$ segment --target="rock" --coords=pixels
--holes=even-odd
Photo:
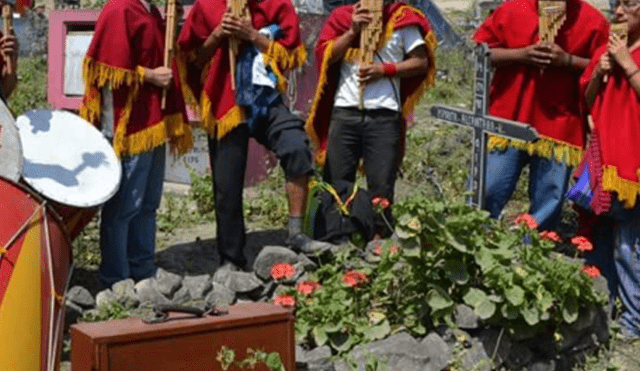
[[[505,363],[509,370],[518,370],[527,364],[532,360],[534,355],[529,348],[519,343],[513,343],[510,351]]]
[[[66,300],[65,311],[65,320],[64,324],[65,328],[65,332],[67,332],[70,326],[75,323],[81,318],[83,317],[83,311],[82,307],[69,300]]]
[[[466,305],[461,304],[456,307],[455,322],[460,329],[477,329],[479,326],[480,319],[475,313],[473,309]]]
[[[192,299],[196,299],[205,298],[206,294],[212,288],[211,277],[207,274],[202,275],[194,276],[185,276],[182,282],[183,287],[187,289]]]
[[[415,371],[439,371],[445,367],[447,363],[443,363],[440,355],[435,355],[424,345],[406,333],[400,333],[370,344],[366,346],[356,346],[351,354],[355,359],[361,370],[365,369],[366,352],[375,353],[380,361],[387,360],[387,368],[390,370]],[[339,370],[338,365],[335,370]]]
[[[290,249],[279,246],[264,246],[256,258],[253,267],[257,276],[265,281],[270,279],[270,271],[274,264],[283,263],[295,264],[298,260],[298,255]]]
[[[315,363],[313,363],[307,364],[306,370],[309,371],[336,371],[333,363],[327,360],[324,361]]]
[[[114,283],[112,286],[112,290],[120,303],[126,308],[133,308],[137,306],[140,302],[139,296],[136,292],[135,287],[135,282],[131,279],[127,279]]]
[[[168,272],[161,268],[157,268],[156,279],[159,291],[165,296],[169,297],[175,293],[179,288],[182,281],[182,277],[176,274]]]
[[[212,289],[207,295],[205,300],[207,304],[218,307],[222,307],[230,305],[234,302],[235,298],[235,294],[232,290],[221,284],[217,283],[213,283]]]
[[[554,360],[541,360],[543,361],[538,361],[534,363],[529,367],[529,371],[555,371],[556,369],[556,365]]]
[[[92,295],[88,290],[81,286],[74,286],[67,292],[66,297],[67,301],[72,303],[84,309],[88,309],[94,307],[96,303]]]
[[[97,294],[96,299],[96,307],[99,308],[106,306],[109,306],[112,302],[117,301],[118,298],[116,296],[110,289],[105,289]]]
[[[484,329],[476,338],[481,342],[486,354],[493,359],[494,367],[497,368],[507,359],[511,351],[512,343],[505,331],[494,329]]]
[[[138,296],[141,303],[148,302],[152,303],[153,305],[164,304],[169,304],[170,300],[161,293],[158,288],[157,281],[153,278],[150,278],[142,280],[135,285],[136,292]]]
[[[183,286],[179,290],[175,292],[172,299],[172,303],[177,305],[181,305],[191,300],[192,300],[192,298],[187,288]]]
[[[306,353],[306,351],[301,346],[296,344],[295,349],[295,355],[296,363],[306,363],[306,357],[305,359]]]
[[[257,278],[255,274],[246,272],[229,272],[226,276],[224,282],[215,281],[222,284],[238,294],[249,294],[257,292],[259,294],[262,290],[262,281]]]
[[[430,354],[434,355],[433,356],[434,369],[438,369],[441,364],[441,370],[448,365],[451,358],[451,354],[452,350],[450,346],[435,332],[431,332],[421,341],[421,345],[428,349]]]
[[[492,370],[492,363],[482,343],[478,339],[472,338],[470,341],[472,347],[465,350],[464,354],[463,363],[464,369],[471,370],[471,369],[479,371],[488,371]]]
[[[305,352],[304,357],[305,361],[309,364],[318,363],[322,363],[327,360],[332,356],[331,348],[326,345],[317,347],[307,352]]]
[[[231,272],[238,272],[239,270],[234,264],[228,263],[227,263],[217,269],[213,276],[213,282],[224,284],[226,283]]]
[[[303,253],[299,253],[297,262],[301,264],[305,270],[313,269],[318,265]]]

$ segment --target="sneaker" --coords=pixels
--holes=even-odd
[[[313,240],[303,233],[300,233],[290,237],[286,242],[286,243],[291,249],[297,252],[301,252],[307,255],[311,255],[320,254],[331,249],[334,245],[330,244],[330,243]]]

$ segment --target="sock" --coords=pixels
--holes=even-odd
[[[298,234],[303,233],[303,222],[304,220],[302,216],[291,216],[289,217],[288,226],[288,232],[290,237],[294,236]]]

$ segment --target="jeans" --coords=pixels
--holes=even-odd
[[[529,186],[530,206],[530,213],[537,222],[541,230],[554,230],[559,220],[571,172],[571,168],[555,161],[535,156],[531,156],[524,151],[513,148],[508,148],[503,151],[492,151],[486,155],[485,191],[485,209],[489,211],[492,218],[497,219],[516,188],[518,179],[524,166],[528,163],[530,170]]]
[[[101,282],[106,286],[110,286],[114,283],[131,277],[136,281],[154,276],[156,271],[154,262],[156,227],[156,212],[161,201],[165,164],[165,145],[139,155],[126,157],[121,160],[122,176],[120,186],[116,194],[104,204],[101,214],[100,237],[100,245],[102,260],[99,273]]]

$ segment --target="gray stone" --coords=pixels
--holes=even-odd
[[[317,347],[305,353],[304,358],[307,363],[321,363],[329,359],[332,355],[331,348],[326,345]]]
[[[190,294],[192,299],[197,299],[204,298],[211,288],[212,287],[211,278],[207,273],[203,275],[193,276],[185,276],[182,282],[183,287],[186,287]]]
[[[295,349],[295,355],[296,363],[306,363],[306,351],[301,346],[296,344]]]
[[[140,302],[140,298],[135,289],[135,282],[131,279],[127,279],[114,283],[112,286],[112,290],[120,303],[126,308],[133,308],[137,306]]]
[[[278,263],[285,263],[294,264],[299,261],[296,253],[287,248],[279,246],[265,246],[257,256],[253,266],[255,272],[258,277],[264,280],[269,280],[271,268]]]
[[[360,369],[364,370],[366,356],[366,352],[376,354],[378,359],[382,361],[386,359],[389,370],[415,371],[440,371],[447,364],[442,362],[440,356],[435,356],[426,345],[419,342],[407,333],[400,333],[370,344],[366,346],[356,346],[351,354],[355,359]],[[340,366],[336,365],[338,371]]]
[[[207,295],[205,300],[207,304],[218,307],[222,307],[230,305],[234,302],[235,298],[235,294],[232,290],[221,284],[217,283],[213,283],[212,289]]]
[[[94,307],[96,303],[92,295],[88,290],[81,286],[74,286],[67,292],[66,297],[67,301],[71,302],[79,306],[84,309],[88,309]]]
[[[478,339],[472,338],[470,341],[471,347],[467,349],[464,353],[463,365],[465,369],[469,370],[471,369],[479,371],[490,371],[492,368],[492,363],[490,359],[488,354],[483,345]]]
[[[257,278],[255,274],[246,272],[229,272],[226,276],[226,280],[223,282],[216,281],[222,284],[238,294],[248,294],[256,292],[260,293],[262,288],[262,281]]]
[[[227,263],[217,269],[213,276],[213,282],[224,284],[230,279],[228,278],[232,272],[238,272],[239,270],[236,266],[230,263]]]
[[[466,305],[461,304],[456,307],[455,322],[460,329],[477,329],[479,326],[480,319],[475,313],[473,309]]]
[[[183,278],[179,275],[169,272],[168,272],[161,268],[158,268],[156,275],[156,279],[159,291],[165,296],[169,297],[175,293],[179,288]]]
[[[477,337],[484,349],[486,354],[493,360],[493,363],[496,369],[507,359],[511,351],[512,343],[509,337],[504,330],[490,329],[484,329]]]
[[[172,299],[172,303],[177,305],[181,305],[191,300],[192,300],[192,298],[187,288],[183,286],[179,290],[175,292]]]
[[[318,265],[303,253],[299,253],[298,256],[298,263],[302,264],[305,270],[313,269]]]
[[[529,348],[519,343],[513,343],[510,351],[505,363],[509,370],[517,370],[521,368],[527,364],[532,360],[534,355]]]
[[[331,361],[325,360],[325,361],[314,363],[307,364],[307,366],[306,370],[309,371],[336,371],[334,367],[334,365]]]
[[[169,304],[170,300],[161,293],[158,288],[157,281],[153,278],[149,278],[143,280],[139,282],[135,285],[136,292],[138,296],[141,303],[149,302],[154,305],[165,304]]]
[[[97,294],[96,299],[96,307],[99,308],[106,306],[108,306],[113,302],[118,300],[117,296],[109,289],[105,289]]]
[[[350,369],[344,360],[340,360],[334,363],[334,370],[337,371],[350,371]]]
[[[555,371],[556,369],[556,364],[554,360],[541,360],[543,361],[538,361],[534,363],[529,367],[529,371]]]
[[[441,365],[441,370],[448,365],[451,358],[452,349],[436,332],[431,332],[421,341],[421,345],[425,347],[433,357],[432,361],[434,364],[434,369],[438,369]]]

